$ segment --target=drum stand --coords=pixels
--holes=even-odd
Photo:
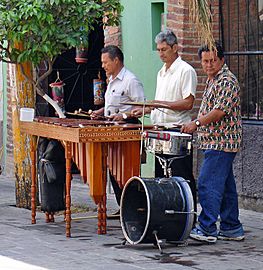
[[[167,179],[168,178],[172,177],[172,172],[171,165],[174,160],[179,159],[186,157],[186,155],[173,157],[169,158],[165,158],[157,155],[156,153],[155,155],[157,158],[164,171],[164,175]]]
[[[172,177],[172,172],[171,165],[174,160],[179,159],[186,157],[186,155],[172,157],[170,158],[165,158],[155,154],[155,155],[158,160],[164,171],[164,175],[167,179],[168,178]],[[158,231],[154,231],[153,233],[155,237],[156,241],[156,244],[161,254],[163,253],[162,248],[162,246],[164,246],[166,241],[164,240],[158,239],[157,232]],[[182,241],[184,242],[176,242],[175,244],[182,246],[187,246],[187,241]],[[190,214],[188,213],[194,214],[191,212],[185,212],[183,213]],[[188,181],[186,180],[185,180],[186,182]],[[179,212],[182,213],[184,212]]]

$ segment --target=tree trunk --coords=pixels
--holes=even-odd
[[[20,129],[19,120],[20,113],[19,112],[20,108],[25,107],[35,108],[35,96],[34,89],[32,85],[24,76],[21,69],[20,65],[16,65],[16,76],[15,80],[16,86],[16,93],[12,93],[12,114],[13,132],[14,154],[14,160],[16,183],[16,206],[31,209],[31,170],[30,147],[30,140],[32,140],[31,136],[21,133]],[[29,63],[25,63],[23,66],[24,72],[28,77],[32,77],[32,65]]]

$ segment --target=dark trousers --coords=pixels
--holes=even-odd
[[[119,186],[115,178],[111,173],[112,172],[109,172],[109,176],[111,183],[115,196],[116,200],[118,204],[119,205],[120,205],[120,201],[122,192],[122,190]]]
[[[111,183],[118,205],[120,205],[120,201],[122,192],[122,190],[119,186],[115,178],[111,173],[110,171],[109,174],[109,175]],[[138,118],[129,118],[125,120],[126,123],[133,124],[139,124],[140,122]]]
[[[176,159],[171,163],[172,175],[173,176],[179,176],[189,181],[188,183],[192,193],[193,197],[194,207],[194,211],[197,212],[197,200],[196,183],[195,179],[193,175],[193,156],[191,151],[191,154],[183,158],[177,159]],[[158,177],[164,177],[164,173],[163,169],[160,164],[159,160],[155,157],[155,176]],[[167,159],[173,157],[172,155],[158,155]],[[195,225],[196,220],[196,216],[195,214],[194,223]]]

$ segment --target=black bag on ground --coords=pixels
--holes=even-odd
[[[66,178],[65,151],[63,145],[59,141],[51,139],[44,138],[40,138],[38,146],[38,157],[39,181],[40,185],[41,205],[41,210],[49,213],[58,211],[65,210],[65,184]]]

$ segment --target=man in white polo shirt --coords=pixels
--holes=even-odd
[[[105,70],[108,81],[107,89],[105,95],[105,105],[104,107],[92,112],[91,117],[95,119],[102,115],[106,116],[108,119],[112,119],[114,121],[120,121],[124,120],[129,123],[138,123],[138,117],[135,116],[131,117],[130,112],[137,107],[136,106],[123,104],[121,103],[130,102],[142,102],[145,100],[144,89],[142,84],[138,78],[124,66],[124,57],[122,52],[117,46],[113,45],[108,45],[101,50],[101,60],[103,69]],[[110,178],[112,185],[116,198],[118,204],[120,204],[120,200],[122,191],[119,186],[111,172],[110,173]]]
[[[105,95],[105,106],[102,108],[93,112],[91,116],[94,118],[97,116],[103,115],[110,119],[116,121],[125,120],[128,122],[138,122],[138,117],[130,117],[131,110],[136,108],[136,106],[121,104],[127,102],[143,102],[145,98],[143,86],[137,77],[124,66],[124,57],[122,51],[118,47],[113,45],[105,46],[101,51],[101,58],[102,66],[106,73],[106,75],[109,81],[107,87]],[[125,119],[122,118],[126,112]]]
[[[197,76],[194,68],[184,61],[181,58],[178,53],[178,44],[176,35],[170,30],[165,30],[156,36],[155,40],[160,58],[164,63],[164,64],[157,76],[157,82],[155,98],[156,99],[151,102],[163,104],[156,108],[150,106],[145,108],[145,113],[151,113],[151,120],[153,124],[169,126],[178,125],[191,122],[191,118],[190,111],[193,106],[195,97],[197,82]],[[192,155],[184,158],[174,160],[171,165],[172,173],[173,176],[180,176],[187,180],[190,180],[189,187],[190,185],[194,200],[195,208],[196,210],[196,189],[195,180],[192,171]],[[164,177],[163,170],[157,159],[155,165],[155,177]],[[132,115],[138,116],[142,116],[142,108],[132,110]]]

